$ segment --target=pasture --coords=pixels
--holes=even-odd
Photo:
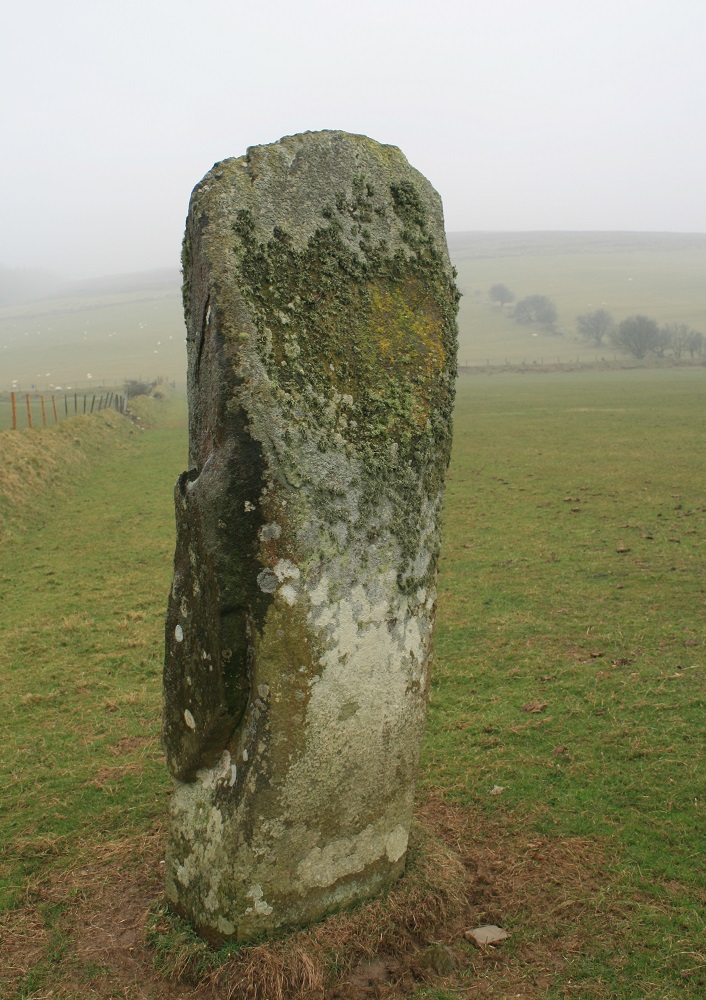
[[[180,278],[177,270],[164,276],[160,273],[150,282],[149,273],[119,280],[87,283],[60,297],[24,303],[0,309],[0,391],[9,391],[15,379],[21,391],[49,391],[52,386],[60,387],[57,391],[96,391],[131,378],[157,379],[184,382],[186,365],[185,337],[180,290]]]
[[[418,887],[425,854],[439,842],[463,862],[463,910],[410,932],[384,923],[385,906],[362,907],[358,923],[378,925],[392,979],[366,983],[346,966],[361,958],[330,943],[344,937],[345,917],[332,918],[324,968],[335,996],[446,999],[462,996],[549,998],[701,998],[706,990],[705,878],[701,858],[706,825],[704,612],[706,372],[704,368],[460,377],[440,576],[435,671],[419,788],[420,836],[406,882]],[[174,538],[171,485],[186,461],[185,402],[176,396],[148,410],[154,427],[143,432],[116,414],[79,417],[46,431],[40,455],[37,434],[12,435],[27,442],[28,487],[0,492],[3,538],[2,749],[0,981],[12,997],[226,997],[247,969],[310,957],[311,936],[295,935],[294,943],[213,956],[160,907],[162,828],[170,788],[159,745],[162,630]],[[462,941],[462,929],[497,922],[513,935],[500,948],[480,952]],[[404,939],[396,967],[389,952]]]

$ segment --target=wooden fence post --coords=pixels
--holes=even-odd
[[[28,427],[32,427],[31,405],[30,402],[30,395],[26,393],[26,402],[28,422]]]
[[[43,426],[46,427],[46,413],[44,397],[42,394],[40,398],[42,417]]]
[[[55,424],[58,424],[58,417],[55,397],[52,393],[52,402],[55,421]]]
[[[77,393],[74,393],[74,409],[75,415],[77,412]]]
[[[94,410],[94,407],[96,399],[96,395],[94,393],[92,400],[91,408],[90,409],[90,413],[92,414]]]
[[[64,398],[65,404],[65,415],[68,416],[68,399],[66,393],[65,394]]]
[[[87,399],[86,394],[84,394],[83,405],[83,413],[85,416],[86,412],[86,405],[87,405],[86,401]]]
[[[16,401],[16,396],[14,390],[11,394],[11,405],[12,427],[13,431],[17,429]]]

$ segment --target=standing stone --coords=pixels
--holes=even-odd
[[[427,698],[444,478],[450,454],[458,295],[447,253],[440,197],[396,148],[346,133],[330,131],[292,136],[216,164],[192,193],[183,249],[184,303],[188,334],[189,466],[176,485],[177,544],[166,631],[164,743],[174,781],[167,862],[167,897],[207,940],[249,939],[280,926],[302,925],[378,891],[403,871]]]

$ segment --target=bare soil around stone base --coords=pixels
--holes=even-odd
[[[604,872],[605,859],[598,843],[567,838],[553,841],[481,826],[468,810],[431,798],[418,809],[416,841],[408,872],[387,897],[331,917],[312,928],[232,953],[214,953],[190,936],[182,923],[164,911],[162,885],[163,830],[82,853],[76,863],[48,881],[28,887],[25,905],[5,915],[0,928],[0,966],[7,996],[42,997],[215,998],[246,998],[254,1000],[362,1000],[368,998],[479,996],[546,997],[557,970],[585,946],[584,936],[600,923],[604,934],[618,936],[622,913],[612,903]],[[464,930],[490,921],[516,931],[501,947],[476,948],[464,941]]]

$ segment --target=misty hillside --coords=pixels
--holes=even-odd
[[[181,276],[176,268],[109,276],[62,284],[50,292],[45,286],[43,295],[38,284],[21,299],[16,291],[11,304],[0,305],[0,391],[13,388],[43,390],[119,383],[124,379],[145,377],[184,381],[186,368],[185,337],[181,297]]]
[[[67,279],[55,273],[29,269],[0,267],[0,308],[21,304],[44,302],[49,299],[82,298],[87,299],[108,296],[137,294],[141,296],[150,292],[162,293],[169,289],[180,288],[181,276],[177,268],[164,268],[84,279]]]
[[[5,267],[0,265],[0,308],[40,298],[57,292],[66,281],[62,277],[51,272],[37,270]]]
[[[539,255],[546,256],[561,254],[599,254],[700,251],[706,250],[706,234],[697,233],[599,232],[538,231],[534,232],[451,232],[446,234],[451,257],[455,260],[466,260]]]
[[[103,276],[97,278],[85,279],[68,284],[61,290],[64,295],[92,297],[135,293],[143,297],[145,293],[154,292],[160,294],[172,290],[181,288],[181,274],[177,268],[162,268],[124,274]]]

